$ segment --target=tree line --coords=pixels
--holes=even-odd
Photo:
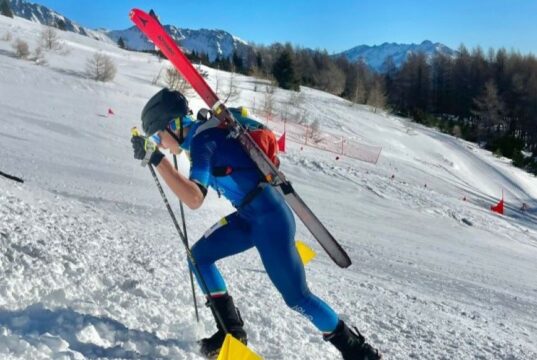
[[[496,153],[511,158],[515,165],[537,173],[537,164],[535,160],[537,156],[537,58],[533,55],[523,55],[518,52],[492,49],[485,53],[480,47],[470,50],[461,45],[455,58],[439,54],[430,59],[423,54],[411,54],[405,64],[399,69],[388,59],[384,81],[389,105],[393,111],[412,118],[418,122],[437,127],[442,130],[475,142]]]
[[[287,44],[276,43],[269,46],[255,45],[241,54],[234,53],[229,57],[217,57],[213,62],[209,61],[207,55],[194,52],[188,55],[193,62],[200,63],[221,69],[272,80],[281,88],[298,91],[301,85],[316,88],[345,98],[357,103],[368,104],[380,108],[386,107],[386,99],[383,76],[372,71],[362,62],[352,63],[345,57],[334,58],[325,50],[314,50],[297,47]]]
[[[383,108],[421,123],[477,143],[499,155],[510,157],[515,165],[537,173],[537,76],[537,58],[533,55],[523,55],[518,52],[502,49],[485,52],[478,47],[470,51],[462,44],[455,56],[440,54],[431,57],[421,53],[410,54],[406,62],[398,68],[390,57],[382,67],[385,71],[379,74],[360,61],[353,63],[344,57],[335,57],[322,50],[312,50],[279,43],[268,46],[253,46],[248,53],[239,55],[235,53],[230,58],[218,58],[211,63],[205,54],[190,53],[191,60],[229,71],[233,71],[273,80],[282,88],[298,91],[300,85],[316,88],[345,98],[355,103],[371,105],[374,109]]]

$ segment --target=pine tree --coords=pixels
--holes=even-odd
[[[1,1],[0,6],[0,13],[5,16],[12,18],[14,17],[13,13],[12,11],[8,0],[0,0]]]
[[[236,51],[234,51],[232,55],[232,62],[235,72],[243,73],[244,71],[243,59],[240,57]]]
[[[58,19],[56,22],[56,28],[60,29],[58,30],[66,31],[66,24],[64,20],[62,19]]]
[[[284,89],[288,89],[298,91],[299,89],[299,83],[298,79],[296,75],[296,70],[291,53],[288,49],[284,49],[273,65],[272,72],[279,86]]]
[[[396,81],[398,70],[396,66],[392,56],[389,56],[384,62],[382,66],[384,77],[384,83],[386,91],[387,99],[388,103],[392,104],[392,105],[400,103],[399,98],[398,84]]]
[[[120,48],[122,49],[126,49],[126,46],[123,38],[121,37],[119,38],[117,43]]]

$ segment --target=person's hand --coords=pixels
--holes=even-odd
[[[137,135],[132,135],[131,141],[134,153],[134,158],[146,163],[148,162],[155,166],[156,168],[164,157],[164,156],[158,149],[156,145],[151,141],[143,136]]]

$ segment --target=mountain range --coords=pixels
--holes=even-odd
[[[226,58],[230,57],[235,52],[240,56],[245,56],[252,47],[245,41],[225,31],[221,30],[200,29],[196,30],[179,28],[172,25],[165,25],[168,34],[187,51],[207,54],[210,61],[214,61],[217,57]],[[134,26],[128,29],[122,30],[110,31],[106,33],[112,40],[117,41],[122,38],[127,48],[138,51],[153,50],[155,46]]]
[[[96,30],[89,29],[82,26],[53,10],[41,5],[22,0],[9,0],[14,14],[31,21],[92,37],[100,40],[117,42],[121,37],[128,49],[139,51],[154,50],[154,45],[134,26],[124,30],[116,30],[110,31],[102,29]],[[214,61],[217,57],[228,58],[235,52],[240,56],[244,57],[247,53],[252,51],[253,46],[247,42],[223,30],[202,29],[196,30],[179,28],[173,25],[165,25],[166,29],[173,39],[177,42],[188,52],[206,53],[210,61]],[[375,71],[381,72],[385,70],[384,65],[387,59],[391,58],[396,67],[400,67],[406,60],[410,53],[423,53],[430,58],[439,53],[454,56],[456,52],[445,45],[426,40],[419,44],[408,44],[386,43],[374,46],[360,45],[332,56],[346,56],[351,62],[362,61]]]
[[[82,26],[53,10],[41,5],[21,0],[9,0],[10,6],[15,16],[18,16],[25,19],[45,25],[56,27],[66,31],[69,31],[87,36],[100,40],[109,40],[106,35],[99,31],[89,29]]]
[[[424,40],[421,44],[408,44],[386,43],[374,46],[360,45],[335,55],[336,56],[344,56],[353,62],[362,61],[376,71],[383,72],[386,68],[386,60],[391,59],[396,67],[400,67],[406,60],[411,53],[423,53],[430,58],[438,54],[442,54],[450,56],[455,56],[457,52],[446,46],[440,43],[434,43],[428,40]]]

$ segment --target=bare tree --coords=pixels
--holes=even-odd
[[[452,135],[458,138],[461,138],[462,136],[462,131],[460,126],[458,125],[454,125],[452,129]]]
[[[275,89],[274,85],[271,84],[266,86],[264,96],[263,110],[266,115],[269,119],[272,118],[274,110],[274,93]]]
[[[297,120],[296,118],[298,124],[306,124],[307,122],[307,110],[303,109],[298,113],[297,118]]]
[[[274,94],[276,89],[275,83],[271,81],[265,88],[266,93]]]
[[[304,102],[304,95],[302,92],[298,92],[292,91],[289,99],[289,103],[293,108],[297,109],[300,109]]]
[[[26,59],[30,54],[30,52],[28,44],[24,41],[18,38],[17,38],[12,45],[13,49],[15,50],[15,54],[17,58]]]
[[[3,41],[8,41],[8,42],[12,40],[12,36],[11,32],[7,31],[8,32],[5,32],[1,39]]]
[[[305,118],[306,111],[302,107],[305,100],[303,92],[292,92],[289,98],[285,108],[286,112],[286,120],[288,117],[292,117],[292,121],[298,123],[303,123]]]
[[[38,46],[34,51],[33,55],[31,59],[35,64],[40,65],[45,65],[47,64],[42,47]]]
[[[186,81],[174,67],[167,67],[165,74],[165,82],[168,88],[181,92],[183,95],[188,96],[192,93],[192,88],[190,84]]]
[[[310,130],[309,134],[309,138],[313,140],[314,142],[318,142],[322,140],[321,138],[320,127],[320,123],[318,119],[315,119],[311,124],[309,127]]]
[[[345,73],[336,66],[336,64],[327,60],[326,67],[320,70],[317,75],[317,79],[320,89],[338,95],[342,94],[345,89],[345,83],[346,77]]]
[[[42,47],[48,50],[61,50],[62,46],[62,44],[59,39],[58,36],[57,32],[54,28],[50,27],[45,27],[42,31],[40,36],[40,40]]]
[[[158,73],[157,74],[153,79],[151,83],[153,85],[158,85],[161,79],[162,75],[163,68],[160,68]]]
[[[236,85],[236,74],[232,71],[226,84],[222,85],[220,84],[221,80],[217,73],[217,88],[216,92],[219,98],[223,99],[223,103],[233,102],[238,100],[240,96],[240,91]]]
[[[384,89],[380,81],[376,79],[373,83],[368,95],[367,101],[367,105],[374,107],[374,112],[376,113],[378,109],[385,109],[387,102],[387,97],[385,93]]]
[[[280,109],[280,116],[281,118],[284,122],[289,120],[291,117],[291,106],[289,102],[284,102],[286,103],[281,104]]]
[[[472,113],[479,118],[478,129],[478,135],[480,138],[492,131],[498,132],[503,123],[503,115],[505,110],[505,106],[498,93],[497,87],[493,80],[490,80],[486,83],[482,95],[474,99],[474,109]]]
[[[359,81],[356,85],[356,86],[351,97],[351,101],[354,103],[360,104],[364,104],[366,103],[367,95],[367,90],[364,82]]]
[[[208,79],[209,77],[209,73],[201,67],[201,63],[196,66],[196,69],[198,72],[204,79]]]
[[[97,81],[101,81],[105,82],[113,80],[116,74],[117,70],[112,58],[102,53],[95,53],[92,57],[87,60],[86,67],[86,72],[89,77]]]

